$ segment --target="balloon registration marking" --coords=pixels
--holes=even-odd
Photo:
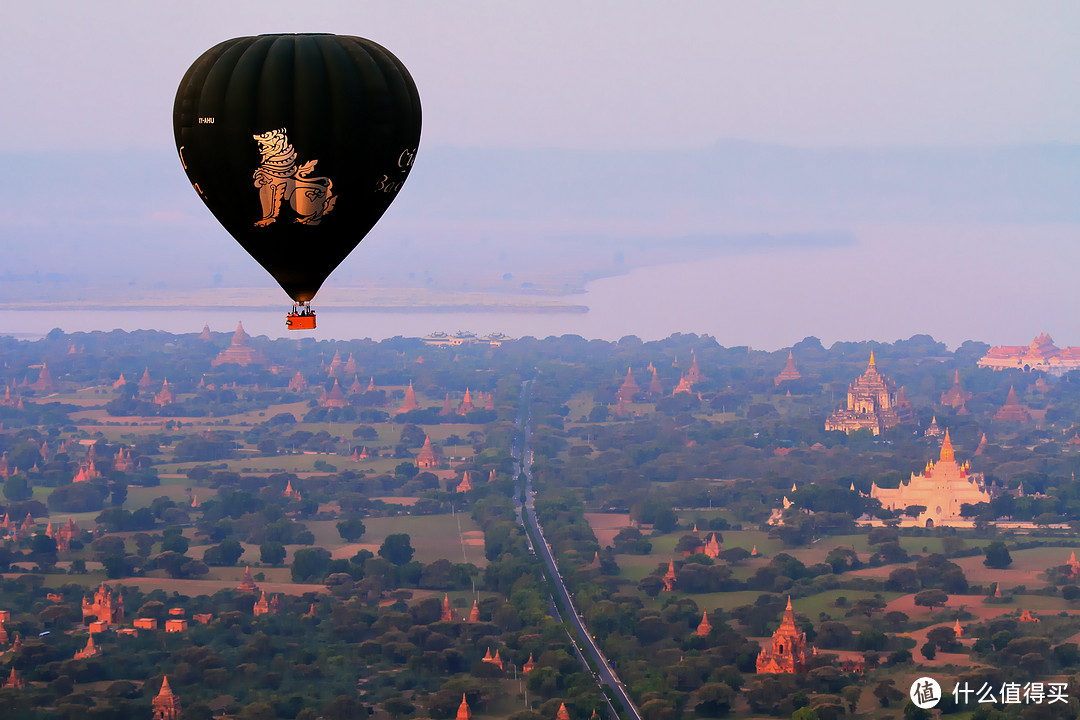
[[[260,165],[253,174],[254,185],[259,191],[263,217],[254,223],[255,227],[265,227],[275,222],[279,215],[282,202],[287,201],[297,216],[294,221],[301,224],[315,226],[320,223],[324,215],[332,210],[337,200],[331,179],[324,177],[310,177],[319,160],[311,160],[297,167],[295,149],[288,139],[286,127],[251,136],[257,141],[261,159]]]

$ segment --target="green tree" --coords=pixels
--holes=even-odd
[[[1011,556],[1005,543],[1001,541],[994,541],[985,547],[985,558],[983,563],[986,567],[996,569],[1002,569],[1006,568],[1011,564],[1012,560]]]
[[[944,591],[936,589],[930,589],[917,593],[914,598],[914,604],[927,607],[932,610],[936,607],[943,606],[948,602],[948,596]]]
[[[366,527],[360,518],[356,516],[351,516],[343,520],[338,522],[336,526],[340,536],[345,540],[349,542],[354,542],[360,539],[366,531]]]
[[[264,564],[273,565],[279,565],[283,563],[286,557],[287,553],[286,549],[282,543],[274,541],[270,541],[263,543],[260,547],[260,562]]]
[[[321,581],[326,574],[332,557],[330,552],[320,547],[298,549],[294,554],[291,572],[293,582],[304,582]]]
[[[19,502],[28,500],[32,497],[33,492],[25,477],[20,473],[9,477],[4,484],[3,489],[3,493],[6,498],[13,502]]]
[[[378,551],[378,555],[395,565],[403,565],[409,562],[412,558],[415,552],[411,544],[411,539],[409,535],[404,533],[388,535],[385,539]]]

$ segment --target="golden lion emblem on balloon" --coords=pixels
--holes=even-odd
[[[318,160],[311,160],[297,167],[296,151],[288,139],[286,127],[254,135],[261,157],[260,165],[253,174],[254,186],[259,189],[263,217],[255,223],[255,227],[266,227],[278,219],[282,203],[288,201],[296,215],[295,222],[313,226],[318,225],[325,214],[332,210],[336,201],[331,180],[326,177],[311,177]]]

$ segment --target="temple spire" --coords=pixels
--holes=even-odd
[[[955,460],[953,447],[951,441],[949,430],[950,429],[946,428],[944,439],[941,447],[940,462],[954,462]]]

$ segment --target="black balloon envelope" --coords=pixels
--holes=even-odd
[[[174,106],[174,135],[181,162],[195,190],[225,229],[273,276],[295,303],[308,304],[324,281],[383,215],[409,175],[420,139],[421,105],[415,85],[405,66],[385,48],[364,38],[326,34],[295,34],[235,38],[214,46],[195,61],[180,83]]]

